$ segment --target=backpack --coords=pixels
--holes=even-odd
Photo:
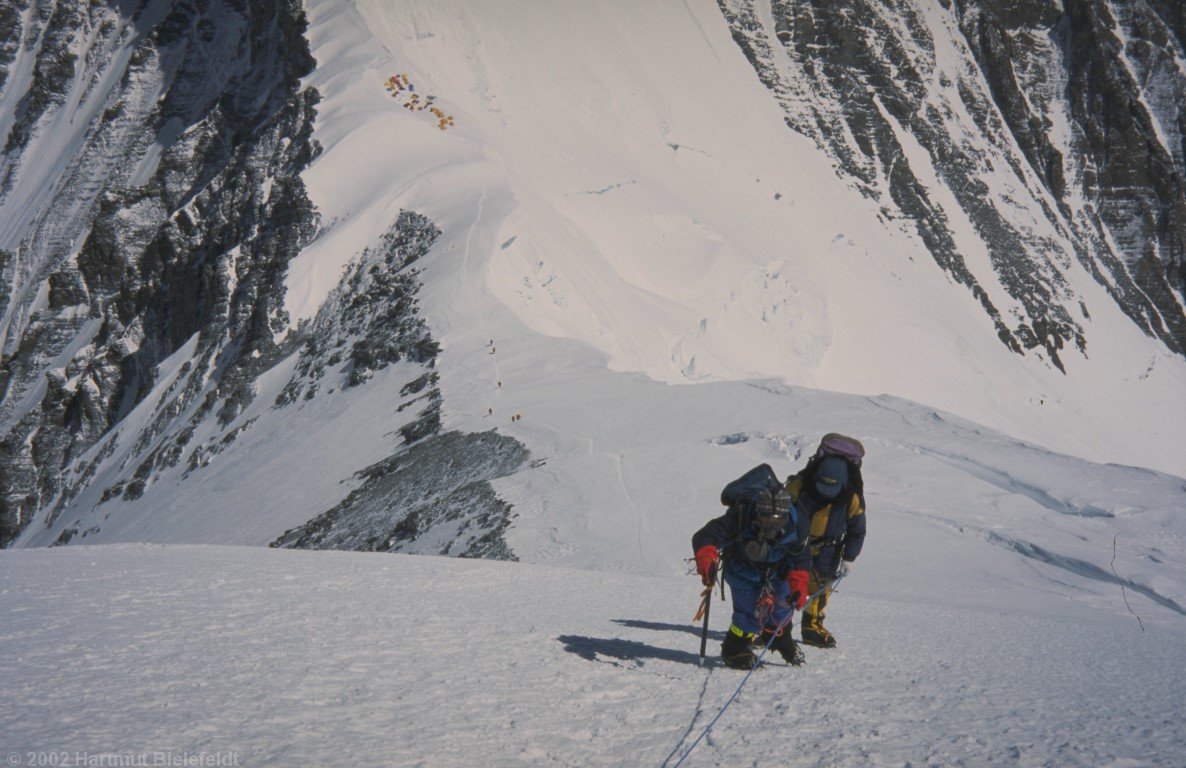
[[[823,437],[815,453],[804,468],[793,476],[802,478],[804,483],[813,476],[823,459],[832,456],[844,459],[849,466],[849,486],[858,498],[861,509],[865,509],[865,501],[863,491],[863,479],[861,473],[861,466],[865,451],[860,441],[839,433],[829,433]]]
[[[844,459],[853,467],[859,470],[865,451],[859,440],[837,433],[829,433],[823,437],[815,455],[822,460],[825,456],[836,456]]]
[[[779,490],[783,487],[776,474],[769,464],[763,463],[747,472],[743,475],[727,484],[721,492],[721,504],[730,507],[753,502],[759,493]]]
[[[798,521],[798,509],[785,492],[783,484],[769,465],[764,463],[750,470],[740,477],[727,484],[721,492],[721,503],[738,512],[740,523],[737,536],[728,546],[734,556],[744,551],[744,542],[760,500],[773,504],[786,504],[789,518],[786,532],[778,541],[778,545],[784,548],[797,546],[801,549],[802,543],[797,543]]]

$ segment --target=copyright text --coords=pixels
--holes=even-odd
[[[40,751],[8,752],[5,764],[11,768],[21,767],[26,768],[236,768],[241,765],[239,752],[183,752],[149,751],[119,753],[59,750],[55,751]]]

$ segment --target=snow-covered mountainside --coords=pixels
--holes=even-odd
[[[1186,361],[1181,352],[1178,197],[1182,19],[1154,3],[1095,3],[1088,12],[915,1],[845,10],[826,3],[481,4],[349,1],[184,4],[158,0],[137,4],[21,3],[5,10],[0,125],[6,136],[0,191],[5,280],[0,516],[19,545],[139,540],[225,542],[468,554],[654,570],[638,531],[664,532],[678,508],[701,508],[741,461],[719,461],[733,437],[772,439],[780,462],[795,463],[818,433],[838,428],[910,452],[949,438],[908,414],[949,412],[987,427],[967,430],[995,443],[997,432],[1072,456],[1186,475]],[[1113,476],[1118,488],[1140,483],[1141,472],[1084,464],[1077,474]],[[1131,147],[1143,136],[1149,156],[1140,177]],[[1103,60],[1108,88],[1081,85]],[[1053,508],[1107,505],[1055,496]],[[1133,507],[1156,510],[1171,502],[1159,495]]]
[[[1186,338],[1183,334],[1184,16],[1170,0],[833,2],[666,0],[652,2],[339,0],[18,2],[0,5],[0,345],[0,541],[16,551],[0,552],[2,666],[0,729],[13,756],[236,753],[240,764],[672,765],[729,697],[739,676],[695,659],[698,580],[688,573],[690,534],[717,513],[721,485],[763,461],[783,476],[801,467],[827,431],[863,439],[870,536],[828,619],[841,648],[810,653],[805,669],[762,669],[688,764],[1175,766],[1186,744],[1182,690],[1186,600]],[[499,559],[501,564],[351,553],[268,551],[266,546]],[[711,614],[715,646],[731,605]]]
[[[1180,4],[1155,0],[1104,2],[822,2],[721,0],[737,41],[784,109],[789,126],[813,139],[894,225],[915,232],[950,278],[971,290],[992,318],[1003,343],[1016,351],[1039,349],[1057,366],[1070,349],[1086,345],[1080,290],[1068,281],[1068,264],[1076,261],[1106,288],[1133,322],[1177,352],[1186,351],[1186,316],[1183,312],[1183,234],[1186,223],[1183,189],[1186,76],[1183,54],[1186,26]],[[974,262],[987,259],[992,271]]]

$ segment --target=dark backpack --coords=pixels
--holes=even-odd
[[[728,507],[744,504],[748,506],[760,493],[780,490],[783,486],[776,474],[769,464],[763,463],[747,472],[743,475],[727,484],[721,492],[721,503]]]
[[[791,546],[797,538],[798,510],[784,490],[783,484],[769,465],[764,463],[754,468],[725,486],[721,493],[721,502],[732,510],[737,510],[739,523],[738,535],[733,544],[738,544],[749,533],[756,509],[760,502],[787,506],[789,517],[786,532],[779,541],[782,546]]]

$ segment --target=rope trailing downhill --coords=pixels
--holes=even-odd
[[[745,675],[735,690],[712,720],[707,725],[696,739],[680,757],[671,768],[679,768],[695,748],[707,735],[737,697],[753,673],[761,664],[764,657],[776,639],[783,631],[787,631],[792,624],[793,610],[787,616],[771,636],[760,653],[755,664]],[[825,586],[809,596],[807,603],[812,603],[829,588]],[[834,591],[845,576],[841,575],[836,578],[829,587]]]

